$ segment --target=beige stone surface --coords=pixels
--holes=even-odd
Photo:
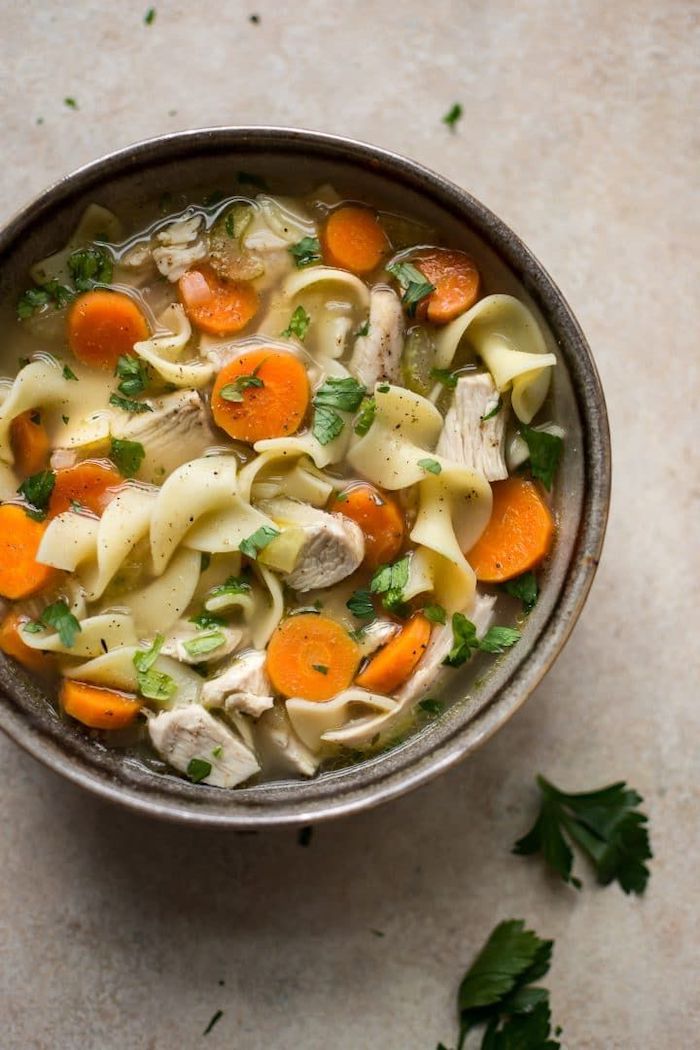
[[[239,1049],[431,1050],[440,1039],[452,1046],[454,993],[462,970],[497,920],[518,915],[557,942],[548,984],[567,1048],[583,1050],[697,1046],[698,1004],[698,516],[698,84],[697,5],[683,0],[534,0],[359,2],[158,3],[154,25],[143,25],[146,2],[28,0],[24,5],[2,1],[3,162],[0,171],[3,217],[61,174],[111,149],[159,132],[223,123],[287,123],[347,134],[407,153],[466,186],[518,231],[560,283],[589,336],[607,392],[614,448],[614,489],[609,534],[597,582],[575,634],[548,678],[517,717],[478,754],[430,787],[374,812],[318,829],[308,849],[298,846],[294,832],[248,836],[193,831],[140,820],[101,804],[36,765],[2,738],[3,787],[0,805],[1,1032],[7,1050],[166,1050],[197,1046],[214,1011],[224,1014],[204,1045]],[[645,796],[655,852],[650,888],[642,901],[588,884],[579,895],[508,852],[534,812],[533,774],[540,769],[572,790],[625,778]],[[455,135],[440,120],[455,100],[465,107]]]

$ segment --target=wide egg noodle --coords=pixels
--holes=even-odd
[[[41,563],[65,571],[74,572],[78,566],[96,555],[100,519],[71,511],[67,511],[58,515],[50,521],[43,535],[37,551],[36,560]]]
[[[511,402],[518,419],[528,425],[543,403],[551,382],[551,369],[556,363],[555,355],[548,352],[543,334],[532,313],[516,298],[506,295],[492,295],[486,297],[442,329],[436,340],[436,367],[443,369],[450,367],[462,337],[468,333],[469,341],[488,369],[499,392],[511,391]]]
[[[299,698],[291,698],[286,701],[286,709],[294,731],[306,746],[317,752],[324,741],[339,742],[338,733],[342,727],[361,727],[364,733],[374,734],[374,725],[394,713],[398,705],[396,701],[388,697],[366,691],[358,687],[351,687],[328,701],[320,703]]]
[[[138,632],[146,637],[158,632],[166,633],[179,618],[191,602],[199,580],[201,560],[199,553],[193,550],[182,548],[176,552],[162,575],[139,589],[120,596],[119,604],[128,608]]]
[[[194,361],[182,362],[180,358],[189,343],[192,332],[190,323],[181,305],[173,302],[164,310],[159,319],[159,327],[166,330],[134,344],[134,353],[150,364],[166,382],[178,387],[199,388],[208,384],[214,375],[214,367],[210,362]]]
[[[285,281],[283,291],[285,296],[291,300],[301,292],[321,283],[332,283],[341,287],[350,292],[359,305],[365,309],[369,309],[370,293],[368,287],[361,279],[345,270],[326,266],[312,266],[290,275]]]
[[[261,585],[255,592],[257,600],[255,608],[250,618],[249,625],[251,630],[253,645],[258,649],[265,649],[269,640],[284,614],[284,596],[281,582],[275,574],[263,566],[256,563],[255,570]]]
[[[144,650],[134,644],[126,644],[85,663],[65,669],[63,673],[66,677],[103,686],[136,692],[138,688],[138,680],[136,668],[134,664],[134,655]],[[159,705],[169,708],[199,701],[203,679],[189,667],[170,657],[159,655],[153,665],[153,670],[168,675],[175,683],[177,688],[171,699]]]
[[[60,404],[63,410],[67,412],[80,405],[81,397],[79,389],[80,384],[65,378],[60,364],[46,354],[42,359],[33,361],[20,370],[14,381],[10,390],[0,406],[0,459],[12,465],[14,461],[10,438],[10,429],[12,421],[22,413],[49,404]]]
[[[123,487],[111,501],[102,514],[97,531],[95,557],[78,568],[78,574],[85,588],[88,601],[95,601],[101,596],[125,559],[140,539],[147,534],[157,497],[157,490],[135,485],[128,485]]]
[[[65,645],[58,633],[31,633],[23,630],[22,640],[30,648],[58,653],[76,657],[95,657],[107,650],[111,650],[122,646],[135,644],[137,640],[134,624],[130,616],[115,612],[88,617],[80,622],[80,631],[76,633],[72,646]]]

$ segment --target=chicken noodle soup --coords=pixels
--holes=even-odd
[[[93,203],[68,244],[34,266],[5,346],[17,356],[0,388],[0,593],[4,600],[0,648],[54,691],[61,714],[90,729],[104,743],[134,749],[158,768],[227,789],[259,777],[312,776],[324,765],[354,761],[440,713],[442,692],[453,670],[484,652],[490,661],[519,640],[516,598],[526,614],[537,600],[537,569],[548,555],[556,528],[548,501],[564,435],[544,410],[555,360],[526,304],[484,286],[478,261],[409,218],[379,213],[365,203],[341,200],[327,187],[305,199],[233,196],[190,206],[124,238],[120,218]]]

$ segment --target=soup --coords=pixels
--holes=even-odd
[[[284,776],[307,777],[378,751],[440,714],[448,676],[483,653],[489,661],[519,642],[521,621],[537,600],[537,573],[556,537],[550,497],[564,431],[545,415],[554,357],[527,305],[483,284],[478,261],[410,218],[383,213],[324,187],[307,197],[237,196],[191,204],[125,236],[119,216],[90,204],[69,243],[31,269],[32,284],[18,300],[16,324],[4,335],[6,380],[0,382],[0,649],[43,682],[61,715],[94,734],[97,745],[125,748],[156,769],[223,788]]]

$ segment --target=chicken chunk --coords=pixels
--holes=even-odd
[[[254,753],[233,732],[198,704],[188,704],[159,714],[149,720],[148,727],[151,742],[163,759],[180,772],[187,773],[192,759],[198,759],[210,765],[211,769],[202,779],[204,783],[220,787],[231,788],[245,781],[259,771],[260,766]]]
[[[151,400],[153,411],[141,414],[115,416],[111,429],[113,437],[139,442],[147,454],[139,472],[139,478],[160,482],[181,465],[201,456],[207,448],[218,443],[203,403],[196,391],[187,389]]]
[[[460,377],[457,382],[452,403],[447,413],[442,431],[436,449],[437,453],[484,475],[489,482],[505,479],[508,475],[504,454],[504,447],[507,411],[504,404],[489,418],[485,418],[497,408],[500,400],[490,373],[479,373]]]
[[[320,763],[320,758],[304,744],[294,731],[284,708],[278,705],[264,713],[256,725],[255,732],[256,743],[264,760],[265,767],[274,773],[296,773],[306,776],[313,776]]]
[[[259,502],[259,508],[289,533],[272,542],[260,558],[261,562],[285,573],[285,582],[293,589],[304,592],[318,588],[327,588],[350,576],[360,565],[365,553],[364,536],[359,526],[353,521],[336,512],[332,514],[293,500],[281,498]],[[284,556],[285,562],[274,563],[279,551]],[[290,551],[293,552],[293,561],[289,564]]]
[[[372,389],[377,381],[384,380],[394,383],[399,378],[400,360],[403,348],[404,336],[404,321],[401,303],[396,293],[390,288],[381,285],[372,289],[370,296],[369,326],[367,334],[357,337],[349,364],[349,369],[366,388]]]
[[[195,263],[205,258],[208,251],[203,240],[199,239],[199,231],[202,224],[202,216],[196,215],[170,224],[156,234],[159,246],[153,249],[152,256],[160,273],[170,281],[175,282]]]
[[[229,667],[216,677],[204,683],[202,690],[203,703],[209,707],[223,706],[227,712],[238,711],[257,717],[273,706],[272,688],[265,669],[266,652],[257,650],[250,650],[241,654]]]

